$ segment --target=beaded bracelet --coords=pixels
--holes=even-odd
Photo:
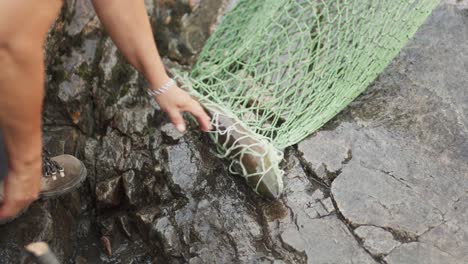
[[[164,93],[168,90],[173,86],[175,85],[175,81],[171,78],[163,85],[158,89],[154,90],[150,89],[147,91],[150,96],[156,96],[160,95]]]

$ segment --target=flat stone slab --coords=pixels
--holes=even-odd
[[[458,264],[462,264],[466,263],[466,258],[465,260],[456,258],[450,255],[449,253],[441,251],[432,245],[423,243],[411,242],[413,243],[405,244],[393,251],[392,254],[385,258],[386,263],[411,264],[443,263]]]
[[[344,224],[334,216],[331,216],[320,219],[316,219],[309,221],[303,222],[298,229],[292,225],[281,234],[282,242],[299,252],[304,252],[307,256],[307,263],[339,263],[343,264],[362,263],[378,263],[362,249]]]
[[[331,194],[339,211],[361,239],[365,248],[374,256],[384,256],[386,263],[468,263],[468,226],[466,204],[468,193],[468,75],[468,17],[462,2],[458,6],[450,1],[445,1],[433,13],[425,24],[385,71],[366,92],[349,107],[326,128],[299,144],[299,149],[310,169],[320,171],[320,166],[337,175],[331,185]],[[372,226],[372,230],[365,230],[363,226]]]
[[[387,254],[391,252],[395,248],[402,244],[395,240],[392,234],[384,229],[373,226],[361,226],[354,231],[357,236],[362,239],[364,243],[364,247],[368,250],[374,255],[378,256]]]

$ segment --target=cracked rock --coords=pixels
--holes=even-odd
[[[142,189],[142,187],[139,181],[135,178],[135,174],[134,171],[128,171],[122,175],[122,179],[124,191],[124,193],[127,199],[131,205],[137,205],[138,203],[141,199],[139,195],[139,191],[138,190]]]
[[[355,229],[354,232],[357,236],[363,240],[364,246],[372,255],[377,256],[386,255],[401,244],[400,242],[394,240],[393,235],[389,232],[381,228],[370,226],[362,226]]]
[[[87,1],[72,0],[67,3],[66,7],[69,8],[65,11],[74,16],[70,20],[70,24],[66,26],[66,32],[71,35],[75,35],[80,33],[87,29],[88,32],[94,29],[99,28],[100,24],[99,20],[98,20],[91,2]]]
[[[462,197],[452,205],[452,211],[445,217],[451,219],[433,228],[421,236],[418,240],[421,242],[434,245],[439,249],[449,253],[457,259],[464,260],[468,260],[468,218],[468,195],[463,197]]]
[[[453,257],[448,253],[440,250],[435,247],[428,244],[416,242],[411,242],[413,243],[404,244],[397,248],[388,255],[384,260],[389,264],[437,264],[441,263],[460,264],[465,264],[466,260],[461,259],[457,259]]]
[[[144,106],[136,107],[122,111],[118,112],[114,118],[114,126],[120,131],[126,135],[136,134],[137,136],[141,136],[145,134],[148,130],[148,123],[152,118],[154,111],[148,104]]]
[[[327,198],[321,201],[321,202],[323,206],[328,213],[329,214],[333,213],[335,211],[335,207],[334,206],[331,198]]]
[[[345,139],[336,140],[333,134],[326,131],[322,131],[314,134],[314,140],[305,140],[298,145],[299,151],[303,153],[303,157],[308,164],[310,165],[312,170],[316,173],[318,177],[327,182],[332,181],[328,177],[328,172],[332,173],[336,173],[340,171],[344,162],[348,159],[349,145],[350,143]]]
[[[423,233],[433,226],[441,223],[443,219],[440,211],[432,206],[425,200],[418,196],[413,191],[392,178],[381,172],[364,168],[354,164],[343,171],[341,175],[333,182],[332,191],[338,207],[343,216],[353,224],[358,225],[372,225],[386,227],[411,233],[415,236]]]
[[[166,123],[168,124],[162,125],[160,129],[165,138],[169,140],[170,144],[172,142],[176,142],[185,135],[183,134],[185,133],[181,133],[176,129],[175,129],[174,125],[170,123]]]
[[[168,156],[170,173],[170,180],[176,188],[180,191],[184,192],[188,192],[193,189],[195,182],[195,175],[197,175],[199,171],[197,164],[199,159],[198,152],[194,154],[185,141],[177,145],[167,147],[166,151]]]
[[[376,263],[359,245],[345,225],[334,216],[325,217],[325,218],[310,220],[304,223],[304,225],[298,229],[292,225],[281,233],[281,238],[283,242],[297,252],[303,252],[307,255],[308,263],[338,263],[342,264],[363,263]]]
[[[354,226],[367,225],[392,229],[400,235],[399,239],[416,242],[402,245],[390,252],[386,259],[390,263],[456,263],[467,259],[468,236],[463,197],[468,189],[467,170],[468,145],[466,139],[468,135],[468,123],[466,63],[468,56],[464,51],[468,49],[468,35],[466,29],[468,18],[465,12],[443,4],[433,12],[428,21],[368,90],[347,109],[346,120],[337,120],[337,127],[327,131],[322,131],[322,136],[307,139],[309,147],[321,143],[332,145],[328,152],[342,158],[344,154],[343,143],[352,150],[352,158],[342,166],[340,175],[333,181],[331,191],[341,214]]]
[[[171,223],[169,217],[166,216],[159,219],[157,219],[153,229],[162,240],[162,242],[164,245],[164,250],[169,254],[175,256],[181,256],[181,245],[180,247],[177,231]]]
[[[311,197],[313,200],[318,201],[323,199],[324,198],[324,194],[320,189],[316,189],[318,190],[314,191]]]
[[[228,1],[210,0],[202,0],[199,4],[192,0],[190,1],[160,1],[158,5],[159,16],[155,19],[154,28],[157,36],[161,36],[158,45],[160,52],[165,53],[172,59],[180,62],[186,64],[194,61],[195,55],[202,49],[203,45],[216,26],[218,19]]]
[[[130,153],[131,145],[131,141],[129,138],[123,137],[115,130],[111,130],[101,141],[102,143],[101,147],[99,147],[97,151],[96,165],[97,173],[96,177],[98,181],[108,179],[119,175],[119,171],[125,171],[126,157],[127,153]]]
[[[99,208],[103,208],[114,207],[120,204],[120,190],[121,176],[112,179],[106,180],[98,183],[96,187],[96,201]]]

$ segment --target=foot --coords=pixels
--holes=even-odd
[[[48,152],[44,151],[43,156],[43,176],[41,182],[41,190],[39,195],[40,197],[49,198],[62,195],[70,192],[78,188],[86,177],[87,173],[86,169],[83,163],[72,155],[65,154],[50,158]]]
[[[50,198],[62,195],[70,192],[79,187],[86,177],[87,173],[86,169],[83,163],[73,156],[66,154],[50,158],[48,152],[44,150],[42,161],[42,170],[41,189],[39,195],[42,198]],[[3,194],[3,182],[0,180],[0,204],[2,203],[4,195]],[[12,221],[26,210],[24,210],[14,218],[5,220],[0,220],[0,225]]]

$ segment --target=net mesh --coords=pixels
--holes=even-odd
[[[182,77],[186,87],[215,115],[213,122],[219,127],[212,136],[220,147],[222,153],[233,158],[235,164],[241,165],[238,171],[248,178],[253,175],[242,160],[243,151],[239,150],[232,156],[232,148],[252,152],[245,143],[229,144],[230,140],[220,140],[220,135],[227,136],[234,131],[241,131],[265,147],[256,154],[271,157],[270,168],[259,168],[255,171],[256,183],[253,187],[258,191],[258,181],[265,181],[269,170],[275,170],[277,184],[276,191],[281,192],[281,171],[278,167],[282,156],[276,152],[297,143],[318,129],[345,107],[369,85],[401,49],[437,4],[436,0],[240,0],[234,9],[228,13],[206,44],[190,75]],[[219,125],[219,115],[232,118],[231,127]]]

